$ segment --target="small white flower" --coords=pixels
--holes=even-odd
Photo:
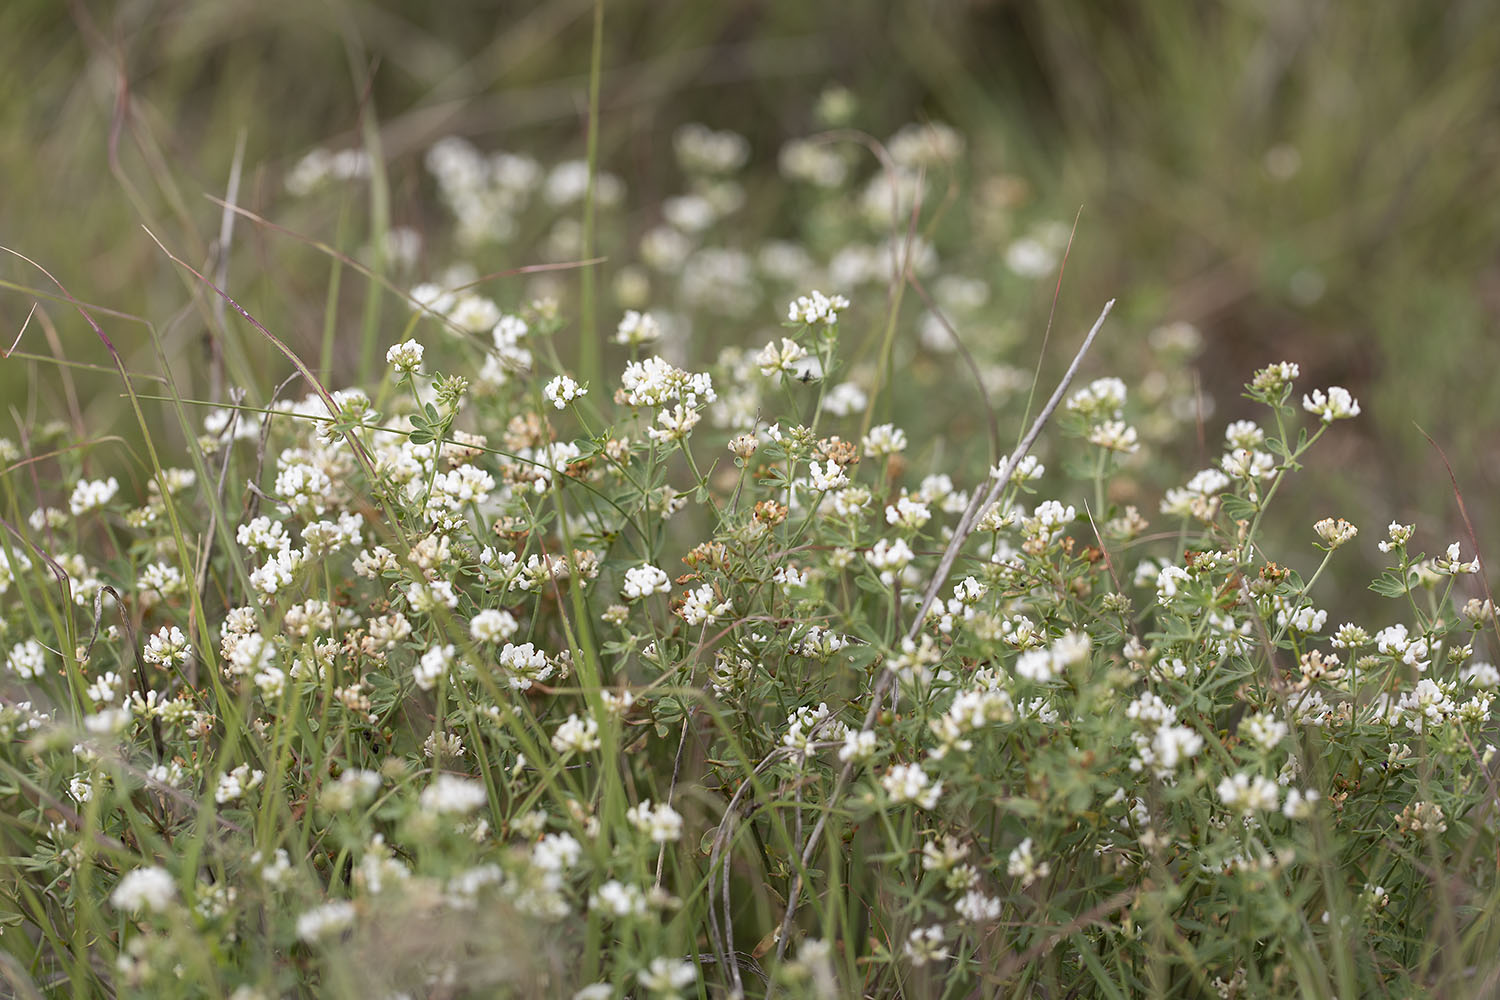
[[[681,992],[697,981],[697,969],[691,964],[681,960],[658,957],[652,959],[648,967],[640,971],[637,978],[641,985],[650,995],[664,999],[681,997]]]
[[[298,938],[307,943],[314,943],[326,937],[340,932],[353,924],[356,914],[354,904],[347,901],[334,901],[314,908],[301,914],[296,921],[296,931]]]
[[[425,614],[434,613],[439,608],[453,609],[457,607],[458,598],[451,583],[445,580],[439,580],[431,582],[419,581],[413,582],[406,591],[406,597],[413,611]]]
[[[1027,888],[1039,879],[1047,877],[1050,873],[1050,864],[1044,861],[1039,862],[1034,858],[1032,838],[1027,837],[1009,853],[1007,864],[1007,874],[1021,879],[1021,888]]]
[[[845,731],[844,744],[840,749],[838,755],[841,761],[851,761],[862,762],[870,759],[876,752],[876,734],[870,730],[859,730],[849,729]]]
[[[817,461],[810,462],[810,476],[813,489],[818,492],[825,492],[838,489],[847,486],[850,482],[842,467],[830,459],[824,467]]]
[[[1273,457],[1267,453],[1249,449],[1239,448],[1230,452],[1223,457],[1221,464],[1223,471],[1233,478],[1250,480],[1267,479],[1275,474],[1275,463]]]
[[[1181,585],[1187,583],[1190,578],[1186,570],[1174,565],[1168,565],[1159,571],[1156,578],[1156,587],[1159,603],[1166,605],[1171,603],[1178,593]]]
[[[569,403],[588,394],[588,387],[582,386],[569,376],[559,375],[548,382],[544,388],[543,393],[545,398],[554,404],[555,408],[562,409]]]
[[[1394,549],[1405,545],[1411,538],[1415,529],[1415,525],[1403,525],[1394,521],[1388,525],[1388,540],[1380,542],[1377,546],[1382,553],[1388,553]]]
[[[146,912],[161,912],[168,908],[176,897],[176,881],[165,869],[155,866],[134,869],[123,876],[111,894],[110,899],[115,908],[135,913]]]
[[[848,416],[864,409],[868,404],[868,396],[862,388],[853,382],[844,382],[830,389],[822,402],[824,411],[833,416]]]
[[[1290,733],[1289,726],[1267,713],[1255,713],[1242,720],[1239,727],[1240,734],[1262,750],[1268,752],[1276,748]]]
[[[661,338],[662,332],[660,324],[649,312],[639,312],[628,309],[618,325],[615,338],[617,344],[629,346],[638,346],[655,342]]]
[[[506,642],[497,657],[499,665],[507,672],[509,686],[514,690],[529,690],[534,682],[545,682],[551,679],[555,669],[548,661],[545,652],[536,648],[534,644],[529,642],[518,645]]]
[[[919,765],[896,764],[881,779],[881,784],[894,804],[912,802],[925,809],[935,808],[942,789],[942,782],[932,783],[929,777]]]
[[[1117,377],[1097,378],[1087,386],[1074,392],[1068,399],[1065,405],[1069,411],[1079,413],[1091,421],[1119,420],[1122,416],[1127,394],[1125,383]]]
[[[447,313],[448,320],[456,327],[463,332],[475,335],[489,333],[500,322],[503,314],[496,303],[489,298],[472,293],[466,292],[460,294]]]
[[[331,812],[347,812],[359,805],[369,802],[378,792],[381,786],[381,778],[378,772],[357,768],[351,768],[341,773],[336,781],[324,785],[320,791],[319,800],[321,805]]]
[[[881,582],[887,586],[892,586],[900,573],[914,558],[914,553],[904,540],[898,538],[893,542],[889,542],[885,539],[879,539],[866,555],[866,560],[870,566],[878,572]]]
[[[567,833],[546,834],[532,849],[532,863],[538,868],[547,872],[562,872],[578,864],[582,856],[582,847],[578,841]]]
[[[1259,811],[1274,811],[1278,807],[1279,791],[1275,782],[1261,775],[1252,776],[1239,772],[1220,781],[1216,788],[1216,792],[1226,808],[1248,817]]]
[[[1167,776],[1182,763],[1195,757],[1204,747],[1203,737],[1189,727],[1173,724],[1164,724],[1158,728],[1150,744],[1153,759],[1154,769],[1158,775]]]
[[[575,714],[570,714],[569,718],[559,725],[551,739],[551,746],[560,753],[587,753],[597,749],[601,744],[598,734],[598,724],[592,717],[581,719]]]
[[[907,445],[907,437],[903,431],[891,424],[883,424],[872,427],[864,437],[862,443],[864,452],[867,457],[878,457],[891,455],[904,451]]]
[[[809,295],[799,297],[790,304],[788,310],[788,321],[810,325],[821,323],[831,326],[837,324],[839,311],[849,308],[850,302],[842,295],[827,296],[815,289]]]
[[[1225,442],[1229,449],[1254,449],[1264,442],[1265,436],[1264,432],[1255,422],[1248,420],[1239,420],[1231,423],[1225,428]]]
[[[107,480],[83,480],[77,483],[70,497],[69,504],[70,510],[74,518],[105,506],[118,493],[119,483],[115,477],[111,477]]]
[[[616,917],[640,916],[646,912],[646,899],[644,894],[638,887],[625,884],[617,880],[611,879],[600,886],[593,897],[592,904],[595,908],[603,910]]]
[[[781,338],[779,345],[775,342],[768,343],[757,355],[755,360],[762,375],[767,377],[782,373],[796,375],[798,371],[798,363],[809,357],[807,350],[791,339]]]
[[[1353,539],[1358,534],[1358,530],[1353,524],[1342,518],[1335,519],[1330,517],[1322,519],[1315,523],[1314,530],[1330,549],[1336,548]]]
[[[1039,278],[1048,276],[1056,264],[1056,255],[1040,241],[1032,237],[1026,236],[1011,242],[1007,247],[1004,258],[1007,267],[1022,278]]]
[[[679,404],[669,410],[664,408],[658,413],[657,422],[660,426],[647,428],[647,435],[659,444],[685,439],[701,419],[701,411]]]
[[[409,340],[401,344],[391,347],[386,354],[386,361],[399,375],[414,374],[419,370],[423,359],[424,347],[415,340]]]
[[[1448,546],[1444,555],[1437,557],[1434,561],[1434,567],[1439,574],[1450,575],[1474,574],[1479,572],[1480,568],[1479,560],[1477,556],[1471,561],[1462,561],[1459,542],[1453,542]]]
[[[1326,397],[1322,390],[1315,390],[1309,395],[1304,395],[1303,404],[1304,409],[1319,416],[1324,423],[1330,423],[1335,420],[1356,417],[1360,412],[1359,404],[1346,389],[1338,386],[1328,387]]]
[[[1316,790],[1299,791],[1295,788],[1290,788],[1281,812],[1289,819],[1304,819],[1311,816],[1316,802],[1320,797]]]
[[[220,777],[215,793],[215,799],[218,804],[227,804],[238,800],[244,793],[257,787],[264,780],[264,771],[253,769],[247,764],[241,764]]]
[[[515,634],[519,627],[515,618],[507,611],[495,609],[484,609],[477,613],[470,622],[470,635],[475,641],[490,644],[500,643],[509,639]]]
[[[1133,454],[1139,450],[1139,441],[1136,429],[1118,420],[1107,420],[1092,427],[1087,436],[1089,442],[1103,448],[1125,454]]]
[[[920,967],[931,963],[944,961],[949,957],[950,951],[944,942],[945,932],[942,925],[933,925],[923,928],[918,928],[911,931],[904,946],[905,953],[913,966]]]
[[[670,579],[664,571],[657,567],[647,564],[627,569],[621,595],[628,601],[644,598],[656,593],[667,593],[671,588]]]
[[[967,922],[976,924],[992,921],[999,918],[1001,911],[1001,904],[999,899],[987,896],[977,890],[970,890],[954,906],[955,912]]]
[[[437,682],[447,674],[455,659],[456,651],[452,644],[430,647],[422,656],[413,671],[413,678],[416,684],[421,690],[430,691],[436,686]]]
[[[483,783],[473,779],[442,773],[419,795],[419,804],[423,810],[443,814],[467,814],[483,806],[488,800],[488,793]]]
[[[718,601],[712,586],[707,583],[695,589],[687,592],[676,613],[690,626],[695,626],[714,623],[721,616],[730,612],[732,606],[726,601]]]
[[[914,530],[919,529],[930,520],[931,514],[928,505],[907,496],[897,498],[896,503],[885,508],[886,523]]]
[[[636,829],[648,834],[652,841],[658,843],[674,842],[681,838],[683,827],[683,817],[666,802],[654,806],[648,798],[628,810],[627,819]]]

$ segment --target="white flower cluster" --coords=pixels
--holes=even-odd
[[[42,677],[45,671],[45,650],[37,640],[29,638],[9,649],[6,655],[5,663],[7,670],[24,680],[33,680]]]
[[[839,311],[849,308],[849,300],[841,295],[828,296],[814,289],[809,295],[797,297],[788,307],[788,321],[810,325],[821,323],[830,326],[837,325]]]
[[[1014,665],[1013,669],[1017,676],[1037,684],[1049,683],[1061,677],[1069,667],[1087,659],[1091,648],[1091,640],[1086,632],[1070,631],[1058,637],[1046,649],[1031,649],[1023,652]]]
[[[237,802],[245,793],[259,786],[264,778],[264,772],[242,763],[220,777],[215,792],[215,802],[221,805]]]
[[[783,745],[796,751],[792,759],[799,763],[806,763],[816,752],[814,745],[815,738],[827,741],[842,740],[847,730],[843,723],[831,717],[832,713],[826,703],[821,703],[815,708],[804,706],[793,711],[787,718],[787,731],[782,738]]]
[[[356,915],[355,905],[348,901],[333,901],[313,908],[299,915],[295,926],[297,937],[304,942],[312,944],[339,933],[353,925]]]
[[[1448,575],[1454,575],[1477,574],[1480,570],[1480,565],[1478,557],[1468,561],[1462,560],[1460,552],[1460,543],[1454,541],[1447,548],[1444,554],[1436,558],[1433,563],[1433,567],[1439,574]]]
[[[648,564],[627,569],[621,593],[627,601],[639,600],[656,593],[667,593],[671,588],[670,579],[664,571],[657,567]]]
[[[647,834],[652,841],[658,843],[670,843],[680,839],[683,831],[683,817],[667,803],[653,804],[648,798],[627,810],[627,821],[638,830]]]
[[[907,446],[907,437],[904,431],[890,423],[873,426],[865,435],[862,444],[864,454],[868,457],[884,457],[903,452]]]
[[[1192,517],[1207,521],[1212,519],[1219,508],[1217,494],[1228,488],[1231,483],[1230,478],[1217,468],[1202,470],[1189,479],[1185,487],[1168,489],[1160,506],[1161,513],[1172,516]]]
[[[557,669],[548,659],[545,653],[529,642],[517,645],[507,642],[498,655],[498,663],[507,673],[508,683],[512,690],[528,691],[534,683],[544,683],[552,679]]]
[[[636,347],[656,342],[661,339],[663,333],[661,324],[651,313],[627,310],[617,326],[614,342],[624,346]]]
[[[808,358],[808,351],[795,341],[787,338],[781,338],[779,342],[773,341],[765,345],[755,357],[755,362],[763,376],[771,377],[780,373],[795,377],[799,375],[799,364]]]
[[[1476,726],[1488,722],[1494,695],[1491,691],[1479,691],[1463,703],[1454,698],[1458,691],[1458,681],[1441,682],[1425,677],[1419,679],[1413,690],[1404,694],[1396,701],[1390,714],[1391,721],[1400,721],[1413,732],[1422,733],[1455,722]]]
[[[387,349],[386,361],[398,375],[409,375],[417,373],[420,369],[425,350],[422,344],[415,340],[411,339]]]
[[[973,747],[968,735],[988,725],[1012,723],[1017,719],[1016,708],[1011,695],[1005,688],[1003,675],[988,668],[982,668],[973,675],[971,686],[959,691],[946,711],[929,724],[936,743],[928,752],[931,759],[943,759],[953,752],[967,753]]]
[[[728,601],[718,601],[712,585],[704,584],[693,590],[687,591],[676,613],[689,625],[695,626],[715,623],[721,616],[730,613],[731,605]]]
[[[679,164],[688,172],[706,174],[727,174],[739,170],[747,161],[750,154],[750,143],[742,134],[733,131],[713,129],[701,123],[682,124],[673,134],[673,148]]]
[[[110,901],[118,909],[136,913],[158,913],[164,911],[175,901],[177,893],[175,879],[163,868],[156,866],[133,869],[123,876],[111,894]]]
[[[627,364],[621,378],[624,402],[631,407],[647,406],[656,407],[674,401],[680,402],[689,408],[696,409],[716,399],[711,377],[706,373],[690,373],[673,365],[659,357],[652,357],[644,360]]]
[[[431,646],[421,657],[413,672],[413,680],[421,690],[430,691],[446,676],[455,659],[456,651],[452,644]]]
[[[1065,404],[1066,410],[1079,414],[1092,423],[1122,417],[1127,395],[1126,383],[1116,377],[1106,377],[1093,380],[1088,386],[1071,393]]]
[[[296,197],[305,197],[326,183],[333,181],[343,182],[366,179],[370,176],[371,165],[369,155],[365,150],[353,148],[335,151],[317,146],[301,157],[289,172],[284,182],[288,193]]]
[[[488,793],[483,783],[473,779],[441,772],[420,794],[419,803],[423,810],[439,814],[466,815],[482,807],[488,800]]]
[[[1076,517],[1076,508],[1072,505],[1065,505],[1055,500],[1047,500],[1039,504],[1031,514],[1020,519],[1020,527],[1026,537],[1044,543],[1050,543],[1058,539],[1063,531]]]
[[[942,781],[933,783],[921,766],[916,764],[895,764],[881,778],[881,784],[893,804],[913,803],[924,809],[930,810],[935,808],[942,792]]]
[[[514,635],[519,628],[519,624],[510,612],[498,609],[484,609],[477,613],[470,622],[469,634],[477,643],[494,644],[506,641]]]
[[[430,148],[425,159],[425,166],[436,181],[440,195],[451,211],[456,222],[459,242],[471,248],[487,242],[508,242],[518,231],[517,216],[524,211],[543,182],[544,168],[529,156],[505,152],[483,154],[465,139],[450,136],[441,139]]]
[[[807,628],[796,641],[789,645],[789,651],[808,658],[824,660],[848,645],[849,639],[829,629],[813,624]]]
[[[1409,636],[1407,627],[1401,623],[1381,630],[1374,637],[1376,648],[1379,653],[1391,656],[1420,672],[1425,672],[1430,665],[1428,640],[1422,636]]]
[[[914,553],[903,539],[897,538],[893,543],[883,538],[878,540],[866,555],[866,560],[871,567],[876,570],[882,583],[887,586],[893,586],[898,576],[914,559]]]
[[[1035,858],[1032,838],[1026,837],[1010,853],[1007,860],[1007,874],[1020,879],[1021,889],[1028,888],[1039,879],[1047,877],[1051,871],[1050,862],[1039,861]]]
[[[1311,815],[1315,804],[1321,796],[1314,790],[1288,789],[1284,804],[1281,800],[1280,789],[1276,782],[1263,776],[1239,772],[1222,778],[1215,791],[1226,808],[1237,813],[1248,820],[1260,812],[1275,812],[1279,807],[1282,814],[1291,819],[1304,819]]]
[[[102,508],[112,500],[119,490],[119,483],[115,477],[110,477],[106,480],[82,480],[77,483],[69,499],[69,508],[72,515],[78,517],[88,512]]]
[[[1328,387],[1326,395],[1323,390],[1315,390],[1309,395],[1304,395],[1303,406],[1306,411],[1317,415],[1325,423],[1330,423],[1335,420],[1352,418],[1360,414],[1359,404],[1346,389],[1338,386]]]
[[[1156,694],[1146,691],[1127,707],[1126,716],[1139,725],[1131,735],[1137,754],[1129,763],[1130,770],[1138,772],[1148,768],[1159,780],[1171,781],[1179,767],[1196,756],[1204,747],[1203,737],[1195,730],[1178,723],[1176,708],[1168,705]]]
[[[547,383],[543,390],[544,397],[553,404],[556,409],[563,409],[570,403],[588,394],[588,388],[581,385],[569,376],[561,375],[555,377]]]
[[[885,519],[888,524],[915,531],[923,527],[931,518],[931,512],[927,504],[910,496],[903,495],[897,498],[896,502],[885,507]]]
[[[592,717],[582,718],[575,714],[570,714],[567,720],[560,724],[553,734],[551,744],[556,751],[563,754],[592,752],[600,747],[599,728],[598,724]]]
[[[191,654],[191,648],[187,638],[180,628],[173,626],[164,626],[151,636],[143,653],[143,658],[148,662],[166,669],[178,667],[185,663]]]

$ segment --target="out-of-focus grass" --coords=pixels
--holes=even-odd
[[[1366,404],[1361,434],[1344,435],[1348,480],[1291,497],[1315,517],[1346,513],[1373,534],[1387,518],[1454,509],[1441,465],[1415,425],[1445,446],[1490,546],[1500,537],[1500,517],[1481,501],[1496,485],[1495,325],[1500,305],[1500,109],[1494,99],[1500,28],[1486,2],[1420,6],[1288,2],[1195,4],[1050,2],[823,4],[612,1],[607,5],[601,131],[605,163],[626,177],[635,206],[674,192],[667,138],[678,123],[696,119],[746,132],[764,164],[781,139],[809,131],[815,97],[830,81],[849,85],[863,105],[859,123],[875,133],[923,115],[952,122],[970,137],[974,186],[1003,171],[1029,181],[1015,220],[1083,218],[1061,297],[1060,323],[1070,329],[1115,294],[1134,330],[1171,318],[1196,322],[1209,339],[1199,377],[1219,404],[1214,427],[1237,412],[1236,387],[1250,368],[1282,357],[1302,362],[1305,385],[1347,384]],[[77,297],[150,318],[161,329],[185,396],[211,393],[204,357],[217,314],[200,287],[191,291],[138,226],[145,224],[183,257],[213,269],[220,211],[204,194],[224,194],[238,137],[246,144],[239,202],[255,212],[276,208],[282,171],[312,144],[358,145],[361,110],[378,117],[383,153],[394,163],[393,219],[422,227],[431,208],[413,165],[433,138],[453,131],[488,147],[581,155],[592,3],[581,0],[509,5],[444,3],[136,2],[110,6],[15,0],[0,8],[0,241],[49,266]],[[329,258],[240,220],[229,274],[233,295],[307,357],[318,357]],[[69,412],[55,365],[0,366],[0,397],[22,428]],[[48,303],[56,348],[34,319],[19,349],[105,364],[103,349],[73,312]],[[268,390],[283,370],[231,315],[220,335],[228,379]],[[87,427],[111,426],[123,406],[111,375],[71,372]],[[364,289],[349,279],[334,368],[353,364]],[[277,208],[277,222],[344,235],[343,251],[358,252],[364,227]],[[773,183],[750,184],[749,221],[798,210]],[[1047,300],[990,303],[1036,337]],[[130,365],[150,343],[141,327],[117,320],[106,324]],[[0,309],[7,345],[25,318],[32,296],[9,291]],[[41,290],[41,277],[16,261],[2,263],[0,278]],[[1141,344],[1118,336],[1101,354],[1126,360]],[[1427,536],[1429,548],[1458,529],[1452,518]],[[1028,367],[1037,351],[1031,340],[1015,363]]]

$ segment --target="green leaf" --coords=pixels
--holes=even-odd
[[[1369,589],[1388,598],[1399,598],[1405,596],[1409,590],[1408,584],[1395,571],[1387,570],[1382,573],[1380,577],[1370,583]]]
[[[1224,494],[1221,499],[1221,507],[1225,514],[1235,520],[1252,520],[1258,511],[1258,507],[1247,499],[1234,494]]]

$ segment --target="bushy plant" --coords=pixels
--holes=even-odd
[[[550,298],[503,308],[489,297],[431,286],[421,290],[376,382],[333,391],[301,369],[312,391],[300,401],[218,407],[199,420],[162,373],[183,444],[146,433],[140,483],[90,475],[56,427],[2,446],[0,576],[7,916],[5,975],[79,996],[1015,996],[1481,994],[1497,976],[1492,694],[1500,675],[1476,650],[1495,613],[1457,542],[1428,560],[1411,525],[1391,524],[1379,546],[1390,567],[1372,586],[1392,602],[1381,621],[1330,623],[1314,588],[1357,531],[1348,521],[1273,506],[1283,483],[1359,405],[1343,388],[1297,389],[1297,364],[1268,365],[1246,387],[1265,417],[1226,426],[1221,456],[1145,513],[1112,499],[1111,481],[1141,446],[1141,413],[1115,377],[1064,386],[994,468],[914,469],[905,428],[874,420],[882,396],[846,384],[845,330],[876,312],[812,289],[787,304],[776,337],[702,367],[656,355],[661,325],[642,311],[619,321],[607,376],[581,377],[555,350],[567,307]],[[1268,518],[1302,522],[1318,568],[1304,577],[1261,546]],[[1063,474],[1048,478],[1029,446],[1045,430]]]

